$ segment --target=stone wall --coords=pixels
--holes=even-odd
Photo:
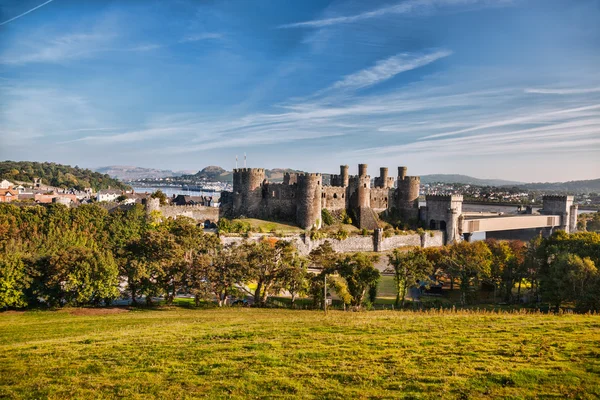
[[[219,208],[215,207],[210,207],[195,205],[187,205],[183,206],[161,206],[159,210],[164,218],[174,218],[179,216],[183,216],[191,218],[199,222],[203,222],[207,220],[213,222],[217,222],[219,218]]]
[[[328,238],[326,239],[312,240],[303,234],[282,237],[281,240],[292,242],[298,250],[300,254],[305,256],[325,242],[329,241],[335,251],[340,253],[371,252],[375,251],[375,245],[373,236],[352,236],[344,240],[340,240]],[[419,234],[399,235],[383,239],[380,246],[380,251],[390,251],[396,248],[412,246],[435,247],[443,245],[443,237],[442,232],[433,232],[433,237],[427,231],[422,238]],[[247,238],[239,236],[220,236],[221,241],[224,245],[239,244],[245,241],[259,241],[261,238],[271,236],[270,234],[253,234]]]
[[[379,212],[389,209],[388,208],[390,194],[390,190],[387,188],[372,188],[370,191],[370,207],[375,210]]]

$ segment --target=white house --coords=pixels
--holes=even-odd
[[[106,202],[115,201],[118,197],[122,195],[124,193],[120,190],[108,189],[104,189],[97,192],[97,201],[100,202],[104,201]]]
[[[7,180],[2,180],[0,183],[0,189],[8,189],[15,185],[9,181]]]

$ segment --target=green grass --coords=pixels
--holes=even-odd
[[[330,312],[326,317],[322,312],[239,308],[198,310],[177,308],[165,308],[95,315],[106,310],[77,310],[53,312],[0,313],[0,398],[86,398],[179,399],[205,397],[216,398],[420,398],[598,398],[600,394],[600,317],[589,315],[500,314],[465,312],[454,313],[366,312]]]
[[[237,220],[249,223],[252,227],[254,231],[267,233],[270,232],[275,231],[279,233],[301,233],[305,231],[297,226],[290,224],[283,223],[263,220],[250,218],[245,218],[243,219],[236,219]]]

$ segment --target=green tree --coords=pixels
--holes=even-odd
[[[118,268],[110,252],[105,252],[84,247],[70,247],[59,251],[52,255],[41,259],[39,263],[43,285],[40,295],[51,305],[55,306],[66,305],[73,305],[80,306],[89,304],[98,305],[103,301],[108,303],[119,296],[118,284]]]
[[[540,288],[543,299],[554,306],[555,312],[559,312],[561,304],[568,301],[577,302],[583,300],[587,297],[587,290],[589,286],[593,287],[597,279],[598,271],[592,260],[588,257],[583,258],[574,254],[564,252],[555,255],[544,270],[541,276]]]
[[[408,288],[416,286],[421,281],[428,279],[433,271],[433,266],[422,249],[418,248],[414,248],[407,251],[399,249],[395,249],[392,253],[388,255],[388,259],[391,269],[394,274],[394,280],[396,284],[396,292],[395,307],[404,307],[406,294]]]
[[[24,291],[28,289],[31,283],[31,277],[28,272],[20,254],[12,252],[10,253],[0,253],[0,309],[12,307],[18,308],[27,306],[27,299]]]
[[[465,305],[471,300],[469,295],[478,289],[482,281],[490,277],[492,259],[490,250],[484,242],[479,241],[474,243],[464,242],[457,243],[449,247],[448,252],[441,263],[447,270],[450,275],[457,278],[460,282],[461,304]]]
[[[151,194],[151,198],[158,199],[161,206],[167,205],[167,201],[168,201],[166,194],[159,189],[157,190]]]
[[[374,267],[374,263],[377,259],[377,256],[372,256],[362,253],[358,253],[346,256],[341,259],[337,267],[340,275],[346,282],[349,294],[352,296],[351,303],[354,306],[359,307],[363,305],[368,288],[373,285],[377,284],[380,278],[380,272]]]

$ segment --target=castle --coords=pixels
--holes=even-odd
[[[398,167],[398,179],[388,176],[388,168],[380,167],[380,175],[374,179],[373,188],[371,184],[371,178],[367,173],[367,164],[358,164],[358,175],[350,176],[348,165],[340,166],[340,174],[331,176],[329,185],[324,185],[322,173],[285,173],[283,183],[272,183],[265,179],[265,170],[260,168],[239,168],[233,170],[233,192],[223,192],[221,198],[221,214],[232,218],[243,217],[292,221],[304,229],[321,228],[321,210],[325,208],[331,211],[348,210],[355,216],[359,228],[374,229],[378,227],[378,214],[384,211],[396,212],[404,220],[418,220],[419,216],[418,202],[420,183],[420,178],[407,176],[407,167]]]

